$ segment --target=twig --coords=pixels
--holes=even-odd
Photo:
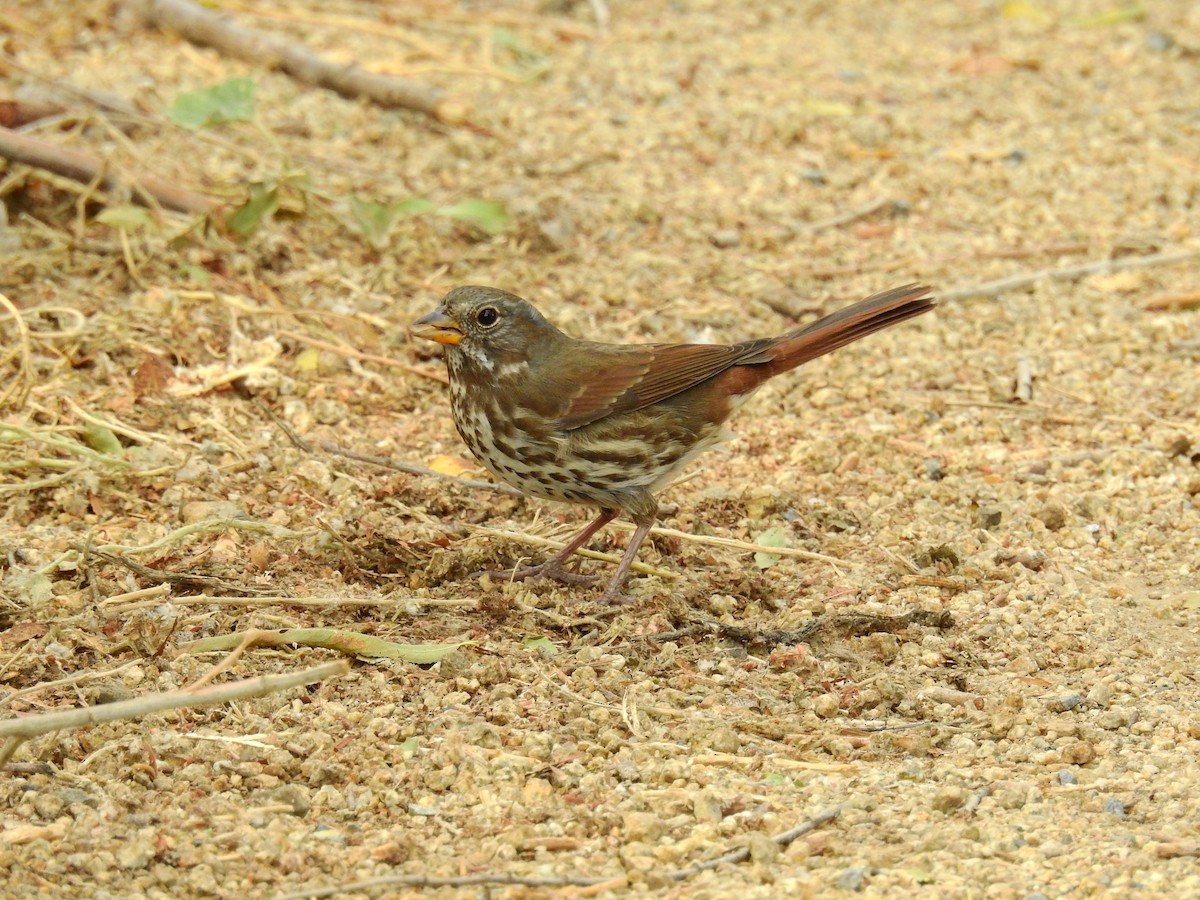
[[[16,690],[0,699],[1,708],[21,698],[46,690],[78,684],[115,675],[128,668],[143,663],[142,659],[135,659],[108,670],[97,672],[86,672]]]
[[[800,233],[809,233],[836,227],[852,222],[865,217],[892,203],[892,197],[882,196],[873,199],[865,204],[820,220],[804,223],[794,227],[794,231]]]
[[[464,102],[448,96],[443,90],[388,76],[372,73],[355,66],[331,62],[272,34],[240,25],[227,16],[216,13],[188,0],[130,0],[130,5],[147,22],[176,31],[190,42],[212,47],[222,54],[270,68],[276,68],[302,82],[331,90],[350,99],[364,97],[381,106],[408,108],[430,115],[448,124],[459,124],[467,120],[468,108]]]
[[[115,433],[149,446],[165,443],[169,440],[165,436],[145,432],[119,422],[102,418],[84,410],[68,397],[64,397],[64,402],[74,415],[86,423],[95,426],[105,428]],[[172,439],[175,443],[181,443],[180,439]]]
[[[14,355],[17,359],[17,373],[0,396],[0,409],[11,402],[14,408],[20,409],[24,404],[33,385],[33,376],[31,366],[31,344],[29,330],[22,313],[4,294],[0,293],[0,305],[12,319],[17,333],[16,341],[4,341],[14,349],[9,350],[4,359],[0,361],[0,365],[5,365]]]
[[[216,201],[179,187],[153,175],[135,175],[119,168],[86,151],[54,144],[0,126],[0,156],[16,162],[42,169],[86,185],[95,182],[107,192],[129,191],[136,201],[152,206],[147,200],[151,199],[166,208],[189,214],[210,214],[218,207]]]
[[[447,375],[440,371],[420,368],[390,357],[364,353],[351,348],[316,339],[297,332],[286,330],[280,330],[275,333],[281,337],[287,337],[315,348],[325,350],[346,357],[400,369],[414,375],[445,384],[449,384]]]
[[[8,128],[20,127],[36,121],[54,116],[62,115],[66,110],[60,105],[46,101],[26,101],[11,99],[2,99],[0,103],[0,126]]]
[[[59,711],[0,721],[0,736],[5,742],[0,751],[0,765],[4,764],[25,740],[55,731],[122,720],[137,720],[154,713],[168,710],[218,704],[266,696],[275,692],[305,685],[344,674],[351,668],[347,660],[339,660],[292,673],[254,678],[197,691],[175,690],[93,707]]]
[[[1089,275],[1110,273],[1119,271],[1168,265],[1186,261],[1200,257],[1200,249],[1185,249],[1140,256],[1133,256],[1102,260],[1054,269],[1045,269],[995,280],[974,286],[938,292],[939,302],[948,302],[995,295],[1022,288],[1041,280],[1067,280]]]
[[[1034,374],[1033,367],[1028,354],[1021,352],[1018,356],[1014,384],[1013,395],[1015,399],[1026,404],[1033,402],[1033,390]]]
[[[1200,308],[1200,290],[1193,290],[1184,292],[1159,294],[1143,301],[1142,308],[1147,311],[1179,311]]]
[[[383,598],[301,597],[251,595],[247,596],[225,595],[217,596],[197,595],[172,598],[169,602],[175,606],[251,606],[255,607],[275,605],[292,606],[303,608],[358,607],[392,608],[412,605],[437,608],[475,608],[480,604],[476,598],[432,598],[408,597],[397,599]],[[99,603],[104,610],[119,607],[121,613],[160,606],[164,601],[159,596],[168,592],[160,590],[167,585],[161,585],[157,587],[108,597]]]
[[[837,818],[843,809],[843,805],[838,805],[816,815],[792,829],[772,837],[771,841],[784,848],[804,835]],[[743,847],[711,860],[682,869],[664,873],[670,880],[681,881],[700,873],[714,869],[724,864],[742,862],[750,857],[750,847]]]
[[[525,496],[522,492],[505,484],[461,478],[428,468],[387,458],[363,454],[344,449],[330,442],[322,441],[315,446],[329,453],[349,459],[395,470],[415,475],[435,477],[468,488],[492,491],[510,496],[521,497]]]
[[[106,562],[124,567],[140,577],[159,582],[161,586],[175,584],[201,589],[211,588],[228,592],[242,591],[253,596],[255,588],[244,585],[216,576],[172,572],[146,566],[122,555],[113,554],[93,547],[87,554],[91,557],[97,557]],[[151,605],[155,606],[160,605],[161,601],[155,600]]]
[[[835,567],[861,568],[862,564],[800,549],[784,547],[773,547],[744,541],[737,539],[706,535],[699,535],[668,528],[654,527],[649,534],[654,535],[675,538],[693,543],[755,553],[763,553],[825,563]],[[616,527],[623,530],[633,530],[634,526],[623,522],[616,522]]]

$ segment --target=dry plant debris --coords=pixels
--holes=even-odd
[[[1194,669],[1200,642],[1200,309],[1194,5],[841,3],[652,4],[213,4],[212,11],[335,65],[418,82],[471,103],[469,123],[356,102],[148,26],[125,2],[34,0],[0,11],[0,125],[19,137],[100,160],[83,183],[7,154],[0,180],[0,729],[26,729],[0,773],[0,872],[7,895],[144,896],[506,895],[817,896],[1200,896],[1200,690]],[[732,424],[737,436],[663,499],[678,505],[645,549],[631,607],[596,609],[584,591],[466,577],[537,557],[575,528],[585,513],[491,490],[453,432],[436,356],[406,340],[405,325],[453,285],[485,282],[522,292],[574,333],[607,340],[731,340],[772,333],[887,285],[919,279],[941,288],[937,315],[844,351],[764,388]],[[438,662],[360,657],[339,677],[209,707],[185,701],[334,664],[363,646],[437,648]],[[171,118],[176,98],[231,81],[253,87],[253,108],[192,130]],[[241,229],[221,230],[136,186],[144,175],[239,212]],[[168,708],[135,722],[123,711],[162,696]],[[610,558],[626,538],[615,528],[591,549]]]

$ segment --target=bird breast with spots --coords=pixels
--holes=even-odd
[[[501,389],[483,392],[473,388],[474,376],[462,377],[481,363],[468,353],[449,353],[451,404],[456,427],[471,452],[494,476],[526,493],[543,498],[584,503],[609,508],[627,508],[645,503],[647,494],[665,486],[683,466],[724,436],[719,425],[707,424],[697,432],[694,417],[670,415],[670,409],[640,410],[605,417],[580,428],[564,428],[521,404],[520,399],[529,388],[515,383],[529,374],[524,363],[497,363],[489,358],[483,366]]]

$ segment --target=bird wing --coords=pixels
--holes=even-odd
[[[657,344],[616,347],[593,344],[588,347],[577,347],[574,364],[585,358],[592,362],[586,375],[567,387],[566,394],[572,398],[560,412],[556,423],[564,429],[576,429],[608,416],[640,409],[689,389],[736,364],[759,362],[754,356],[768,341],[754,341],[735,345]]]

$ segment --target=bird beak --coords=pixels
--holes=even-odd
[[[433,311],[412,324],[411,331],[415,336],[432,340],[446,345],[457,345],[464,337],[462,332],[447,314],[444,307],[440,306]]]

